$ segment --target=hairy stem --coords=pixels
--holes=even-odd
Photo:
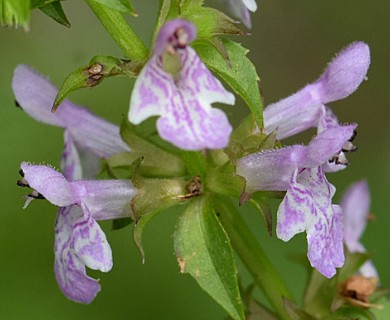
[[[214,203],[214,207],[219,214],[220,221],[228,234],[233,247],[245,265],[252,275],[257,284],[262,290],[273,307],[279,319],[287,320],[291,318],[285,309],[282,298],[285,297],[291,299],[291,295],[285,286],[277,272],[268,258],[250,229],[240,215],[238,211],[227,197],[216,197]]]

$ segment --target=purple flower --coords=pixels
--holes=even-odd
[[[344,228],[344,241],[347,247],[350,252],[359,252],[363,253],[367,251],[361,243],[360,239],[366,227],[369,212],[370,202],[370,196],[367,182],[363,180],[353,184],[348,188],[343,197],[340,205],[342,209],[342,213]],[[371,261],[366,261],[361,267],[359,271],[363,276],[379,278],[376,269]]]
[[[255,1],[256,0],[223,0],[226,4],[233,15],[241,19],[241,20],[244,24],[246,27],[251,28],[252,24],[251,23],[251,18],[249,12],[249,11],[254,12],[257,10],[257,5]]]
[[[69,181],[60,173],[50,167],[42,165],[34,165],[23,162],[20,167],[23,179],[18,182],[19,185],[32,188],[34,190],[28,197],[26,204],[27,206],[33,198],[44,198],[60,208],[57,217],[55,229],[55,272],[58,283],[61,289],[68,298],[81,303],[90,303],[101,289],[98,281],[86,275],[85,266],[105,272],[112,268],[112,253],[104,233],[95,220],[112,219],[131,216],[130,203],[137,191],[129,180],[105,180],[97,181],[89,180]]]
[[[311,265],[324,275],[330,278],[336,273],[336,268],[342,266],[344,262],[342,220],[340,207],[332,204],[332,198],[336,189],[326,179],[322,166],[326,162],[338,155],[354,133],[356,125],[332,127],[320,133],[306,146],[298,145],[251,154],[239,160],[237,164],[237,173],[246,179],[246,187],[248,192],[253,192],[261,190],[279,190],[287,192],[278,210],[277,226],[276,231],[279,238],[285,241],[290,240],[295,234],[306,231],[308,244],[308,257]]]
[[[117,153],[131,150],[121,139],[118,127],[92,114],[86,109],[78,107],[66,100],[57,112],[51,114],[51,107],[58,90],[44,77],[26,66],[20,65],[15,70],[12,86],[17,100],[22,109],[35,119],[41,122],[64,128],[64,148],[61,160],[61,166],[64,176],[51,168],[44,166],[37,166],[22,164],[22,170],[25,175],[22,185],[27,185],[35,189],[27,200],[25,208],[32,199],[44,197],[59,207],[55,227],[55,272],[58,283],[61,289],[68,298],[81,303],[90,303],[100,290],[100,285],[96,280],[88,277],[85,271],[85,266],[105,272],[109,271],[112,266],[112,254],[105,235],[95,220],[112,219],[130,215],[129,203],[137,190],[127,181],[76,181],[86,177],[94,177],[99,168],[99,159],[109,157]]]
[[[277,139],[283,139],[303,131],[314,126],[320,132],[330,127],[338,125],[337,119],[332,112],[325,104],[346,98],[356,90],[365,78],[370,64],[370,53],[368,45],[363,42],[354,42],[340,52],[329,64],[325,71],[318,80],[306,86],[294,94],[276,103],[269,105],[264,111],[265,132],[270,133],[277,129]]]
[[[152,56],[141,72],[135,83],[130,103],[129,118],[130,123],[138,124],[152,116],[159,116],[157,123],[157,129],[161,137],[182,149],[193,150],[223,148],[227,146],[232,129],[224,112],[211,106],[215,101],[234,105],[235,99],[233,94],[225,90],[221,83],[215,78],[202,62],[194,50],[187,45],[196,38],[196,30],[193,24],[187,21],[177,19],[166,23],[159,32]]]
[[[99,118],[88,110],[77,106],[67,100],[62,103],[62,107],[58,109],[55,113],[51,113],[51,108],[58,91],[56,87],[52,84],[44,77],[26,65],[20,65],[15,69],[12,84],[13,90],[17,101],[21,108],[33,118],[38,121],[48,124],[64,128],[65,142],[65,148],[73,151],[66,155],[67,161],[73,163],[73,166],[68,166],[68,169],[77,172],[76,176],[71,175],[73,179],[80,179],[81,165],[85,161],[89,163],[84,167],[84,176],[92,177],[97,171],[99,158],[106,158],[121,152],[130,151],[129,147],[123,142],[119,134],[119,128],[103,119]]]

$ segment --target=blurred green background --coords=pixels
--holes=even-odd
[[[69,72],[87,63],[91,57],[98,54],[122,57],[121,53],[83,1],[64,1],[64,7],[72,25],[71,30],[58,25],[38,11],[33,13],[30,32],[0,29],[0,128],[1,197],[0,232],[0,319],[223,319],[226,313],[195,285],[189,276],[180,275],[173,251],[172,237],[176,218],[179,212],[168,212],[152,222],[145,232],[146,263],[142,266],[140,257],[133,243],[130,228],[111,232],[109,223],[102,223],[114,253],[114,269],[107,274],[96,272],[89,273],[101,279],[102,291],[90,306],[80,305],[67,300],[57,287],[53,271],[53,230],[56,208],[45,201],[34,201],[27,210],[22,210],[26,190],[15,187],[20,163],[24,160],[58,166],[63,140],[61,129],[39,124],[15,107],[11,84],[13,69],[20,63],[32,65],[59,86]],[[351,97],[330,105],[342,122],[359,122],[357,144],[360,151],[348,157],[352,163],[348,170],[328,176],[337,188],[336,203],[345,186],[358,179],[367,178],[372,194],[372,212],[376,218],[370,224],[364,237],[364,243],[371,252],[380,274],[382,286],[390,286],[388,237],[390,224],[389,204],[390,178],[389,120],[390,112],[389,85],[390,31],[390,1],[330,0],[325,1],[307,0],[258,0],[259,9],[253,16],[252,35],[239,39],[252,51],[248,54],[257,66],[261,79],[261,88],[266,104],[279,100],[317,78],[329,60],[343,47],[355,40],[365,40],[371,47],[372,63],[367,80]],[[305,235],[300,235],[287,243],[268,237],[262,221],[250,209],[243,212],[298,300],[307,279],[303,268],[291,261],[288,255],[305,254],[306,247]],[[132,81],[126,78],[111,78],[95,88],[74,93],[70,98],[78,104],[87,105],[98,114],[117,124],[127,112]],[[151,37],[151,24],[157,13],[157,1],[145,0],[133,0],[139,12],[139,18],[128,19],[149,46]],[[247,112],[244,105],[240,102],[230,113],[235,115]],[[297,137],[295,141],[307,141],[314,132]]]

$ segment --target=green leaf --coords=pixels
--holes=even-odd
[[[229,315],[235,320],[244,319],[244,314],[238,286],[237,276],[237,272],[229,239],[216,216],[208,200],[204,195],[191,200],[191,202],[179,220],[175,234],[175,249],[181,272],[190,274],[207,293],[226,310]]]
[[[222,60],[218,50],[213,46],[206,42],[196,42],[193,46],[202,60],[208,67],[210,69],[220,77],[241,97],[248,106],[252,113],[259,128],[263,128],[263,117],[262,113],[263,107],[258,84],[259,77],[258,76],[255,67],[252,63],[246,56],[248,50],[244,48],[239,44],[224,38],[223,42],[227,51],[231,65],[230,67],[223,58]]]
[[[117,11],[123,13],[128,14],[134,16],[138,16],[138,14],[129,0],[92,0],[103,5],[109,8]]]
[[[203,39],[207,40],[212,38],[218,35],[242,35],[243,31],[239,28],[234,20],[227,16],[223,13],[213,8],[203,7],[199,5],[186,5],[181,7],[181,17],[194,23],[197,29],[197,35],[198,39]],[[189,3],[192,1],[188,1]]]
[[[25,30],[29,30],[30,12],[30,0],[2,0],[0,3],[0,25],[9,27],[13,26],[17,29],[21,25]]]
[[[47,4],[38,8],[48,16],[60,24],[61,24],[67,27],[70,27],[71,25],[67,18],[60,2],[58,1],[59,2],[55,2]]]
[[[53,112],[57,109],[65,98],[72,92],[78,89],[95,86],[97,85],[106,78],[119,75],[125,75],[131,77],[135,77],[140,71],[143,65],[143,62],[137,61],[133,62],[119,59],[109,56],[94,56],[88,65],[78,68],[66,77],[58,92],[52,107]]]
[[[143,162],[140,168],[141,174],[146,176],[163,177],[178,177],[183,176],[187,173],[185,163],[177,156],[159,147],[151,141],[146,139],[142,134],[138,133],[139,126],[135,126],[128,122],[127,119],[123,119],[120,130],[122,138],[131,148],[131,152],[115,156],[108,162],[115,160],[117,165],[120,165],[119,160],[124,162],[122,165],[131,164],[136,158],[143,157]],[[121,160],[117,158],[121,156]]]

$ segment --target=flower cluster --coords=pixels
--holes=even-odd
[[[357,124],[340,124],[327,104],[345,98],[354,92],[366,77],[370,62],[369,48],[364,42],[356,42],[341,51],[317,80],[290,96],[265,108],[263,135],[275,135],[279,141],[311,128],[317,128],[317,135],[306,145],[295,145],[263,150],[235,157],[221,151],[235,167],[232,176],[245,178],[245,192],[251,194],[260,191],[284,191],[285,195],[278,209],[276,231],[278,238],[286,242],[299,232],[307,232],[308,258],[312,266],[329,279],[344,263],[344,242],[351,252],[363,252],[364,248],[359,241],[368,209],[367,187],[362,182],[350,191],[340,206],[331,202],[336,190],[326,177],[326,173],[344,169],[349,164],[345,154],[356,150],[352,142],[356,134]],[[118,127],[77,106],[66,100],[55,114],[50,111],[58,91],[48,80],[28,67],[21,65],[14,70],[13,89],[18,103],[23,110],[37,121],[64,128],[64,149],[61,160],[61,173],[48,166],[22,163],[19,185],[33,189],[27,200],[25,207],[34,199],[45,199],[59,207],[55,227],[55,272],[60,288],[68,298],[83,303],[91,303],[100,289],[99,282],[87,276],[85,267],[106,272],[112,268],[112,253],[104,233],[96,221],[136,216],[136,212],[132,212],[132,201],[149,190],[139,191],[130,180],[95,180],[101,159],[106,159],[123,152],[134,152],[121,138]],[[128,120],[136,126],[149,117],[158,116],[156,126],[160,137],[182,150],[201,151],[198,155],[206,157],[209,149],[228,149],[232,129],[225,112],[211,105],[217,102],[234,105],[236,99],[207,68],[193,48],[189,44],[196,39],[197,30],[192,22],[176,19],[165,23],[159,31],[151,56],[138,75],[131,96]],[[233,12],[250,28],[248,10],[256,11],[255,1],[228,1]],[[192,185],[188,187],[189,193],[178,198],[187,199],[197,196],[207,189],[201,186],[199,177],[192,177]],[[372,264],[368,263],[361,269],[363,274],[377,276]],[[252,134],[260,135],[258,127]],[[138,149],[142,159],[145,155]]]

